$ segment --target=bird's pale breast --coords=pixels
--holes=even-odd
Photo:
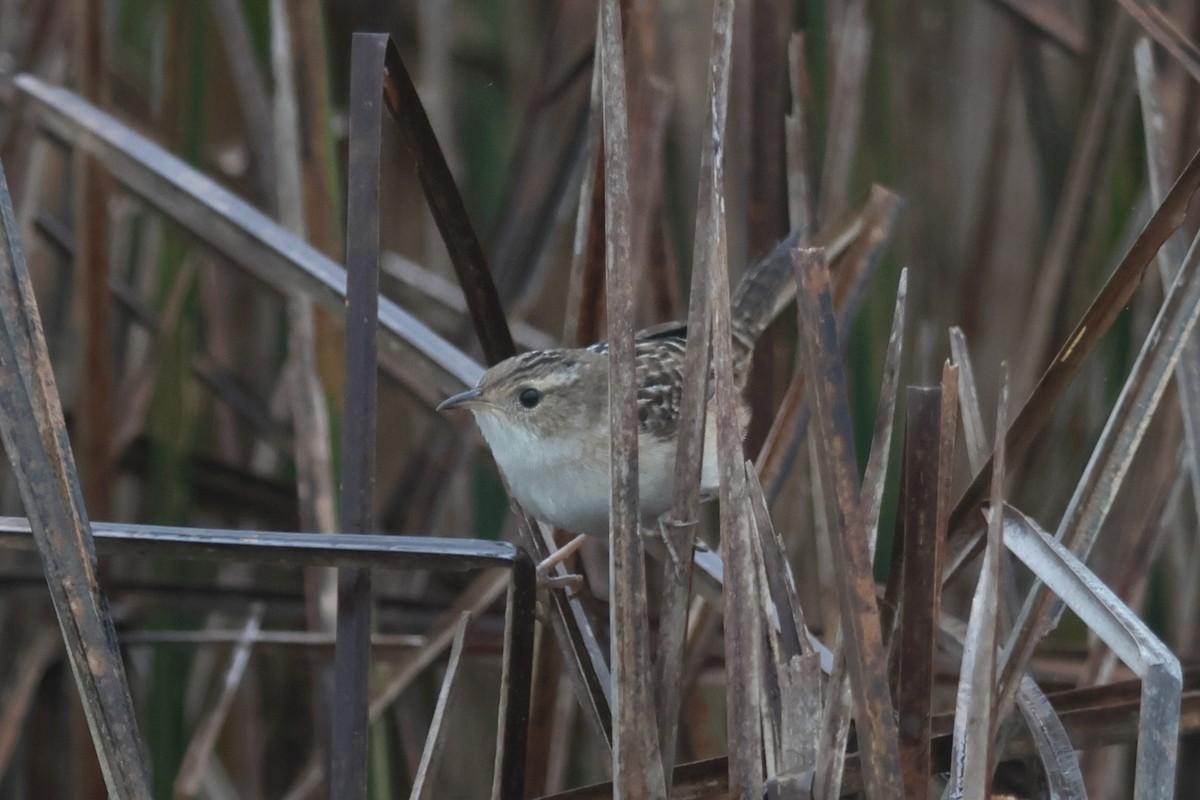
[[[477,413],[478,424],[501,471],[518,502],[538,519],[569,531],[600,537],[609,536],[609,514],[611,493],[610,440],[606,424],[587,435],[573,430],[570,436],[532,436],[517,426],[505,424],[488,413]],[[644,523],[652,524],[671,507],[675,461],[675,442],[650,435],[639,435],[639,493],[641,516]],[[714,421],[710,419],[707,433],[701,484],[705,491],[715,490],[718,482]]]

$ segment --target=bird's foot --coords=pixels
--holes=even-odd
[[[540,587],[553,590],[561,589],[571,592],[577,592],[582,588],[584,581],[583,575],[571,573],[560,575],[538,574],[537,578],[537,582]]]
[[[681,530],[695,526],[696,520],[683,522],[673,519],[669,511],[659,516],[656,528],[645,527],[644,535],[661,540],[666,551],[676,577],[682,577],[684,563],[676,547],[677,538]],[[693,547],[697,541],[693,535]]]
[[[577,551],[586,539],[586,535],[580,534],[563,546],[553,552],[539,563],[536,568],[537,581],[539,585],[552,589],[565,589],[577,591],[583,586],[583,576],[576,574],[566,574],[556,575],[551,573],[555,568]]]

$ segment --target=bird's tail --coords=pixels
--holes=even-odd
[[[801,239],[803,231],[798,228],[777,244],[770,254],[750,267],[735,287],[731,297],[731,321],[736,361],[746,362],[763,331],[796,294],[791,252]]]

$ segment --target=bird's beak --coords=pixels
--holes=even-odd
[[[439,404],[436,408],[437,411],[451,410],[460,408],[467,407],[479,401],[482,395],[482,391],[479,387],[475,387],[466,391],[450,396]]]

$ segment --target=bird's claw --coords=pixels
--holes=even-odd
[[[540,587],[553,590],[566,590],[572,592],[577,592],[582,588],[584,580],[582,575],[572,573],[568,574],[555,575],[539,572],[537,576],[537,582]]]
[[[681,521],[673,519],[668,511],[657,519],[657,529],[646,528],[645,534],[661,540],[677,577],[682,575],[684,563],[675,546],[675,534],[677,530],[696,526],[697,521]],[[699,541],[693,537],[693,542]]]
[[[585,535],[580,534],[565,545],[554,551],[537,565],[536,570],[537,581],[540,586],[550,589],[565,589],[577,592],[583,585],[583,576],[576,574],[552,574],[553,570],[566,559],[577,551],[586,539]]]

